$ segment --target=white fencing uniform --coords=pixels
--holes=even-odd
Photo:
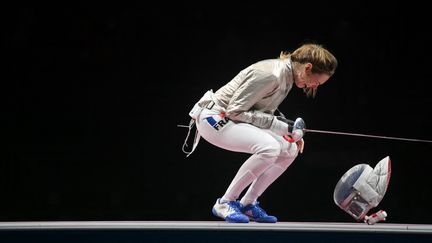
[[[205,140],[214,145],[227,150],[251,154],[238,171],[222,198],[223,200],[232,201],[237,199],[245,188],[251,185],[240,202],[244,205],[256,202],[259,196],[284,172],[297,156],[298,150],[296,143],[290,143],[281,136],[271,131],[270,127],[274,118],[274,112],[287,95],[294,83],[292,71],[292,64],[290,59],[270,59],[258,62],[244,69],[228,83],[215,92],[209,91],[196,104],[191,115],[196,123],[197,131]]]

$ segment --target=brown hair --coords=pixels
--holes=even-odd
[[[308,63],[312,63],[312,73],[325,74],[332,76],[336,69],[338,64],[337,60],[334,55],[321,45],[317,44],[304,44],[291,53],[283,51],[280,54],[279,58],[284,59],[291,58],[291,61],[303,64]],[[303,88],[304,91],[308,97],[315,97],[318,88]]]

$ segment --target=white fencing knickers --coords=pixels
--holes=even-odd
[[[236,123],[225,118],[223,113],[220,113],[217,108],[209,109],[204,108],[196,120],[196,125],[199,133],[205,140],[214,145],[221,148],[232,151],[252,154],[242,165],[223,196],[222,200],[232,201],[237,199],[245,188],[250,185],[250,187],[241,200],[242,205],[255,203],[258,198],[288,167],[294,160],[298,153],[297,144],[288,142],[281,136],[274,133],[267,129],[262,129],[247,123]]]

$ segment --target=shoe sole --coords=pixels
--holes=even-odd
[[[254,218],[247,215],[250,221],[256,222],[259,223],[277,223],[277,219],[276,221],[271,221],[259,220],[255,220]]]
[[[249,223],[249,221],[238,221],[230,220],[229,218],[225,218],[225,219],[217,214],[216,210],[213,208],[212,211],[213,215],[220,218],[224,219],[226,222],[233,223]]]

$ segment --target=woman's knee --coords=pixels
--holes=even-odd
[[[295,146],[291,146],[287,149],[282,151],[280,155],[275,162],[275,165],[279,167],[283,170],[285,170],[293,163],[296,158],[298,154],[297,146],[294,143],[293,145]]]
[[[292,158],[296,158],[298,154],[298,147],[296,143],[289,143],[289,145],[284,148],[281,152],[280,155],[286,157]]]
[[[256,154],[262,157],[275,160],[281,155],[282,151],[282,146],[276,141],[268,143],[260,148],[259,148]]]

